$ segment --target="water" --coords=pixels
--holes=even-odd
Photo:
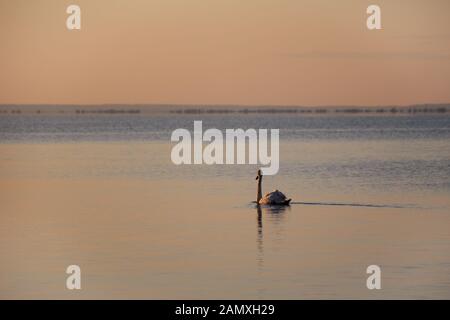
[[[446,115],[395,116],[250,114],[175,115],[171,114],[127,115],[43,115],[0,116],[0,297],[5,298],[269,298],[450,298],[450,117]],[[264,179],[263,191],[279,188],[294,200],[287,209],[257,208],[251,203],[256,197],[256,165],[174,166],[170,159],[170,134],[177,128],[193,129],[193,120],[203,120],[203,128],[280,128],[280,173]],[[83,277],[83,289],[78,292],[65,290],[65,268],[71,264],[81,265]],[[371,291],[366,288],[366,267],[377,263],[382,269],[382,291]]]
[[[448,115],[408,116],[332,116],[305,116],[293,114],[254,114],[246,115],[240,114],[196,115],[164,114],[138,115],[42,115],[4,116],[0,117],[0,142],[66,142],[87,141],[169,141],[171,132],[177,128],[186,128],[193,130],[193,120],[202,120],[205,128],[217,128],[223,130],[227,128],[282,128],[281,138],[291,140],[372,140],[417,139],[447,140],[450,136],[450,121]]]

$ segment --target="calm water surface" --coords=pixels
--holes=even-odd
[[[0,298],[246,298],[250,299],[357,298],[450,298],[450,117],[445,115],[383,116],[218,115],[156,115],[0,116]],[[203,128],[280,128],[280,173],[264,179],[263,190],[268,191],[278,188],[294,199],[294,204],[284,210],[265,208],[257,209],[250,203],[256,198],[255,166],[174,166],[170,160],[170,133],[177,128],[193,129],[193,120],[203,120]],[[82,290],[74,293],[65,289],[65,267],[76,263],[82,267]],[[382,269],[382,291],[366,290],[366,267],[377,263]]]

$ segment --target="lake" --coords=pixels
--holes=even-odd
[[[383,299],[450,298],[450,116],[446,114],[397,115],[185,114],[156,114],[0,115],[0,298],[64,299],[119,298],[155,299]],[[194,120],[202,120],[204,128],[280,129],[280,169],[277,175],[264,177],[263,192],[279,189],[292,199],[292,206],[285,208],[255,208],[257,165],[174,165],[170,160],[172,130],[186,128],[192,132]],[[80,265],[82,272],[82,291],[66,290],[66,267],[73,264]],[[382,290],[368,290],[366,268],[374,264],[380,266],[382,274]]]

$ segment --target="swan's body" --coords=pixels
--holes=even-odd
[[[287,199],[285,195],[281,192],[279,190],[275,190],[271,192],[266,194],[260,199],[258,203],[261,204],[266,204],[289,205],[290,200],[292,199]]]
[[[291,200],[292,199],[287,199],[287,198],[281,191],[277,190],[275,190],[262,196],[262,175],[261,170],[258,170],[258,176],[257,174],[256,180],[258,180],[258,188],[257,199],[256,203],[258,204],[271,205],[289,205]]]

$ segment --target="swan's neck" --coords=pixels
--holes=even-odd
[[[257,197],[257,202],[258,204],[262,197],[262,177],[261,175],[258,179]]]

